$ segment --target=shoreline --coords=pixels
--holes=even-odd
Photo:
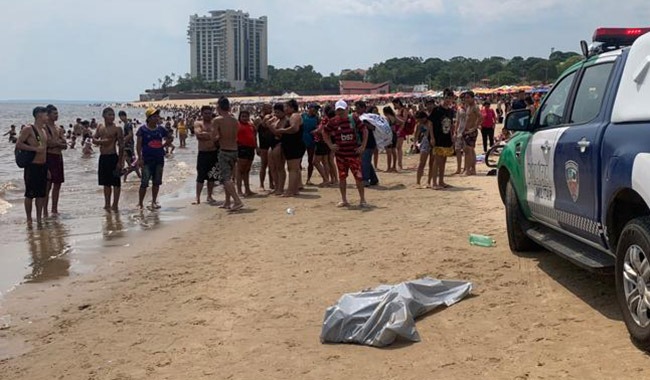
[[[232,215],[211,206],[184,206],[193,216],[171,229],[153,231],[135,245],[106,255],[109,259],[93,273],[30,293],[25,287],[11,296],[6,307],[16,319],[8,330],[0,331],[0,341],[24,340],[25,354],[0,361],[0,372],[9,378],[44,379],[58,378],[129,379],[153,378],[184,379],[263,379],[494,378],[638,378],[648,359],[630,343],[616,305],[613,281],[589,274],[553,254],[542,252],[517,256],[508,251],[503,209],[494,178],[483,176],[488,169],[479,165],[480,177],[448,177],[453,188],[445,191],[415,190],[413,170],[398,174],[379,173],[382,187],[366,191],[371,210],[336,208],[338,189],[308,187],[300,198],[259,197],[246,200],[247,211]],[[451,307],[427,315],[415,322],[422,340],[418,343],[399,343],[384,350],[352,345],[322,345],[318,339],[325,310],[342,295],[384,283],[391,284],[428,275],[442,279],[469,280],[476,286],[472,296]],[[468,244],[468,233],[489,234],[498,241],[495,248],[474,247]],[[405,167],[414,168],[418,155],[405,156]],[[350,202],[359,200],[353,186],[349,186]],[[447,165],[447,173],[453,172],[455,161]],[[595,364],[617,361],[617,366]],[[286,213],[288,206],[296,211],[292,216]]]

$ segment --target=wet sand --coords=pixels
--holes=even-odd
[[[131,246],[106,250],[95,272],[61,281],[54,286],[27,284],[11,294],[3,304],[0,314],[12,314],[12,326],[0,333],[7,359],[0,361],[0,378],[13,379],[400,379],[468,379],[645,378],[649,359],[631,344],[615,301],[613,278],[592,275],[547,252],[515,255],[508,250],[503,211],[494,177],[451,177],[447,182],[455,187],[447,191],[415,190],[413,172],[398,174],[379,173],[382,187],[367,191],[372,210],[337,209],[338,190],[309,188],[297,199],[259,197],[247,200],[247,210],[233,215],[206,205],[185,208],[191,219],[149,232]],[[324,311],[343,294],[385,283],[395,283],[427,275],[445,279],[469,280],[475,284],[474,295],[451,307],[430,314],[416,322],[423,342],[400,343],[386,349],[347,345],[321,345],[318,339]],[[499,243],[494,249],[469,246],[468,233],[491,234]],[[407,157],[406,166],[415,166],[415,156]],[[358,200],[355,189],[349,189],[351,202]],[[295,208],[295,216],[285,213],[287,207]]]
[[[96,167],[99,154],[87,159],[76,157],[75,152],[70,151],[66,153],[68,179],[62,186],[59,209],[61,214],[44,219],[43,226],[34,223],[31,229],[26,225],[23,204],[23,184],[13,180],[11,190],[5,192],[9,206],[0,217],[0,226],[4,232],[2,249],[0,247],[0,299],[22,282],[45,282],[88,272],[93,269],[93,255],[107,247],[129,243],[129,240],[137,238],[137,231],[147,230],[161,222],[172,222],[175,217],[172,208],[165,211],[161,220],[155,220],[147,213],[140,213],[136,208],[140,182],[135,173],[130,174],[127,182],[122,184],[119,213],[106,213],[103,209],[103,188],[97,185]],[[196,149],[191,148],[178,151],[174,157],[167,160],[166,171],[160,193],[163,205],[180,197],[193,197],[194,187],[192,180]],[[117,237],[124,237],[125,241],[117,241]],[[150,189],[147,198],[151,199]]]

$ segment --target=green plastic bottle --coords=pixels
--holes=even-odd
[[[496,241],[492,238],[488,236],[476,234],[470,234],[469,237],[469,242],[471,245],[483,247],[492,247],[496,246]]]

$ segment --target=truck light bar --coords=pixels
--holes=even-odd
[[[609,45],[620,47],[632,45],[637,38],[644,34],[650,32],[650,28],[598,28],[595,32],[593,38],[593,42],[598,42]]]

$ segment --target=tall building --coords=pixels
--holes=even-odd
[[[209,16],[191,15],[188,31],[188,37],[191,49],[191,68],[190,73],[194,78],[200,75],[207,81],[220,81],[229,82],[231,86],[237,89],[242,89],[247,81],[254,81],[268,78],[267,17],[250,18],[248,13],[237,10],[224,10],[220,11],[211,11]]]

